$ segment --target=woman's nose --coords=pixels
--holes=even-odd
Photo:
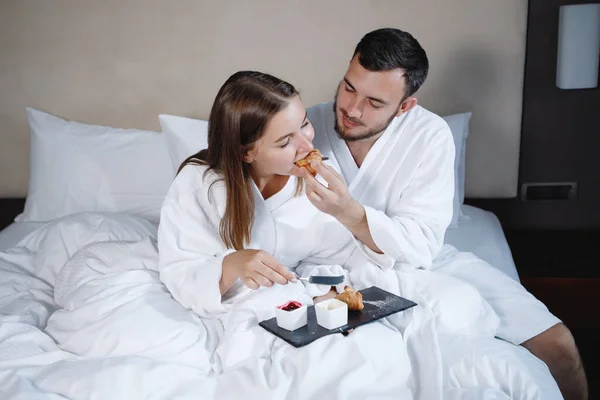
[[[314,135],[310,135],[310,138],[306,137],[303,136],[298,148],[298,153],[307,153],[313,150],[314,148],[312,141]]]

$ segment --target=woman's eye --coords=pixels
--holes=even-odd
[[[307,127],[310,123],[308,120],[300,127],[303,128]]]
[[[284,148],[290,144],[291,140],[292,139],[288,137],[286,141],[283,145],[279,146],[280,148]]]
[[[349,92],[353,92],[352,88],[350,88],[350,87],[346,85],[345,88],[345,90]]]

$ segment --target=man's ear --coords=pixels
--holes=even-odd
[[[407,112],[411,109],[417,105],[417,98],[415,97],[410,96],[403,101],[398,109],[396,117]]]

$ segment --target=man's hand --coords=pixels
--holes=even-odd
[[[319,162],[312,162],[311,166],[324,178],[328,185],[327,188],[319,182],[304,168],[300,168],[302,178],[304,177],[306,184],[306,193],[308,198],[317,209],[334,217],[341,223],[359,240],[376,253],[382,254],[383,253],[374,241],[369,228],[365,208],[350,195],[348,187],[341,176],[334,169]]]
[[[365,214],[364,208],[350,195],[348,187],[341,176],[331,167],[324,165],[320,162],[312,162],[311,165],[323,179],[327,182],[328,186],[326,187],[319,182],[307,171],[303,168],[300,169],[302,174],[306,182],[306,192],[307,196],[313,205],[321,211],[333,216],[346,226],[356,225],[360,223]]]

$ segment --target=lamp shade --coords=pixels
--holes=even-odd
[[[559,27],[556,80],[556,86],[561,89],[586,89],[598,87],[598,71],[600,59],[600,4],[578,4],[580,5],[561,6],[559,14]]]

